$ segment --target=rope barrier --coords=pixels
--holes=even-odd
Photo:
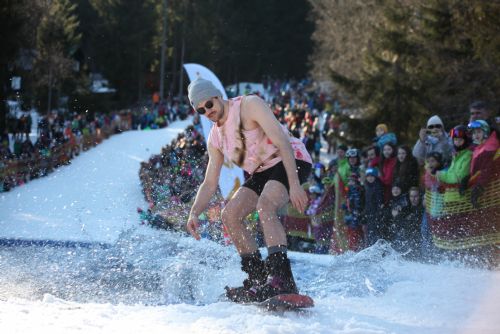
[[[425,198],[426,210],[432,233],[433,241],[436,246],[443,249],[452,250],[500,244],[500,158],[500,148],[493,158],[487,172],[489,176],[483,191],[478,199],[476,208],[472,203],[472,189],[475,185],[474,180],[463,194],[459,194],[458,185],[446,185],[443,190],[426,189]]]

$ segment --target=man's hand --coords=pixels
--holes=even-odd
[[[395,217],[399,215],[402,209],[400,206],[396,206],[398,207],[393,208],[391,212],[393,217],[395,218]]]
[[[299,185],[293,185],[291,186],[290,187],[290,200],[292,204],[300,213],[304,213],[306,208],[308,204],[308,197],[304,189]]]
[[[463,196],[465,195],[465,191],[467,190],[469,181],[470,179],[470,175],[467,175],[460,181],[459,192],[460,195]]]
[[[197,231],[199,225],[198,221],[198,217],[196,217],[192,215],[190,215],[187,222],[186,227],[187,231],[197,240],[200,240],[200,236]]]
[[[419,138],[422,143],[425,143],[425,141],[427,138],[427,130],[426,128],[422,128],[421,130],[420,128],[419,134]]]
[[[479,200],[480,196],[484,193],[484,188],[480,185],[475,185],[471,190],[471,203],[473,207],[477,209],[480,208]]]

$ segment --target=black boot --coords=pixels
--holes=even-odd
[[[266,261],[266,265],[269,275],[265,284],[251,287],[249,290],[245,291],[245,302],[261,302],[280,294],[297,294],[298,290],[295,283],[289,260],[286,253],[282,252],[278,252],[269,255]]]
[[[242,264],[241,269],[249,275],[243,282],[243,286],[231,288],[229,287],[225,287],[226,291],[226,295],[231,301],[244,303],[245,302],[251,302],[251,293],[249,296],[249,291],[254,288],[265,284],[267,280],[268,274],[265,262],[262,259],[260,252],[257,251],[249,255],[242,256],[241,264]]]
[[[270,281],[275,281],[275,284],[270,284],[279,289],[279,294],[290,293],[299,293],[293,276],[289,259],[287,257],[287,253],[283,252],[278,252],[272,254],[268,256],[266,263],[269,273],[268,282],[269,285]]]

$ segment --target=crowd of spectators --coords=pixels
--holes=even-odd
[[[73,157],[99,143],[110,135],[133,129],[148,130],[166,127],[169,123],[179,119],[185,119],[190,110],[184,99],[170,98],[160,103],[154,94],[152,103],[146,103],[142,106],[110,113],[85,113],[81,114],[64,111],[54,111],[47,115],[40,116],[29,111],[24,112],[19,110],[8,114],[6,120],[6,127],[0,138],[0,192],[9,190],[38,177],[45,176],[59,166],[69,163]]]
[[[405,143],[400,143],[386,124],[379,124],[374,130],[375,136],[372,143],[363,148],[349,147],[341,143],[336,148],[336,156],[325,165],[319,162],[315,166],[316,173],[321,176],[321,180],[312,180],[310,185],[311,205],[315,210],[308,214],[334,217],[314,224],[318,252],[341,253],[347,250],[357,251],[370,246],[382,239],[390,243],[392,247],[410,259],[461,259],[489,266],[498,264],[500,237],[500,204],[496,199],[500,194],[500,188],[497,182],[500,176],[498,130],[498,118],[493,117],[492,109],[484,102],[475,102],[470,105],[470,117],[461,124],[457,124],[448,131],[440,117],[435,114],[423,125],[413,149]],[[323,215],[328,210],[334,212],[330,215]],[[453,224],[461,226],[459,231]]]
[[[166,127],[170,123],[179,119],[182,120],[186,118],[190,112],[190,108],[185,96],[180,99],[176,97],[170,97],[162,101],[161,100],[158,93],[156,91],[152,97],[151,105],[140,107],[131,111],[132,119],[132,129],[136,130],[139,129],[145,130],[162,128]]]
[[[417,143],[401,143],[390,129],[398,124],[380,124],[375,127],[373,141],[361,148],[347,146],[339,132],[348,131],[348,125],[338,122],[343,111],[342,103],[324,94],[314,82],[306,79],[299,81],[268,80],[264,84],[272,111],[280,122],[287,125],[291,133],[303,141],[315,161],[312,177],[305,186],[310,196],[310,206],[302,216],[308,220],[307,234],[314,242],[314,252],[336,254],[348,251],[359,251],[383,240],[408,259],[431,260],[446,256],[453,259],[459,256],[477,255],[490,264],[498,258],[498,245],[500,241],[500,203],[492,203],[493,211],[481,211],[487,198],[499,197],[500,187],[490,181],[498,178],[500,171],[498,164],[498,118],[494,117],[492,110],[485,102],[476,102],[470,105],[470,119],[447,129],[438,114],[430,117],[418,135]],[[183,225],[196,189],[202,181],[207,158],[197,116],[195,125],[141,167],[141,179],[150,208],[140,211],[144,221],[162,226]],[[436,198],[446,193],[445,188],[456,192],[462,204],[468,202],[467,210],[473,214],[463,220],[477,226],[481,233],[471,236],[470,242],[462,234],[445,247],[436,234],[446,220],[455,219]],[[211,206],[219,209],[202,215],[201,220],[220,222],[219,213],[222,199],[220,193]],[[479,220],[493,222],[488,225],[473,221],[483,213],[490,215]],[[258,214],[254,213],[247,220],[258,223]],[[288,214],[286,210],[281,216],[285,221]]]
[[[364,147],[349,147],[340,134],[348,130],[348,126],[338,121],[343,110],[342,103],[325,94],[313,81],[306,79],[299,81],[265,81],[268,102],[278,120],[287,126],[292,134],[302,140],[315,161],[312,176],[305,186],[310,196],[310,206],[302,216],[308,220],[308,237],[314,241],[314,252],[336,254],[348,251],[358,251],[384,240],[408,259],[435,259],[441,256],[456,257],[479,256],[489,264],[498,261],[498,245],[500,241],[500,203],[490,199],[500,197],[498,152],[498,118],[485,102],[475,102],[470,105],[470,118],[447,129],[439,115],[431,116],[422,128],[415,143],[401,143],[390,129],[398,124],[378,124],[374,129],[374,139]],[[53,113],[38,120],[35,144],[30,141],[31,118],[28,114],[8,122],[10,130],[2,135],[0,148],[2,187],[3,191],[48,173],[111,134],[131,129],[154,129],[164,127],[174,120],[186,118],[192,111],[184,101],[173,100],[162,103],[154,96],[150,107],[117,113],[89,115]],[[184,221],[198,186],[203,180],[208,157],[198,114],[193,116],[193,124],[150,160],[141,164],[140,179],[150,208],[138,210],[143,221],[164,228],[180,226]],[[223,232],[218,215],[224,200],[219,193],[200,221]],[[465,207],[457,217],[447,206],[451,196]],[[450,219],[464,221],[457,232],[451,227]],[[258,214],[254,213],[248,219],[258,231]],[[286,210],[281,216],[286,220]]]
[[[20,118],[9,115],[6,129],[2,135],[0,143],[0,191],[8,191],[12,188],[23,184],[35,178],[47,175],[56,167],[69,163],[73,157],[95,145],[112,134],[130,129],[130,114],[125,111],[106,115],[102,114],[89,115],[62,113],[54,112],[48,115],[39,117],[34,131],[32,131],[32,116],[29,112],[23,113]]]
[[[193,198],[196,193],[197,187],[202,183],[209,157],[206,153],[206,144],[203,136],[199,115],[194,115],[192,124],[182,133],[168,145],[161,150],[160,154],[154,155],[146,162],[141,163],[139,174],[145,198],[149,204],[149,209],[138,208],[143,223],[148,223],[158,227],[165,227],[170,228],[181,224],[187,217],[190,208],[188,204]],[[218,219],[212,217],[212,222]]]

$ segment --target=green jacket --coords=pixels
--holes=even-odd
[[[456,154],[453,158],[450,166],[448,170],[437,172],[438,180],[444,183],[451,184],[459,184],[465,176],[466,177],[470,172],[470,167],[472,156],[472,151],[468,149],[464,149]]]
[[[351,173],[351,169],[347,158],[344,158],[338,161],[338,172],[344,184],[347,184],[348,180],[349,177]]]

